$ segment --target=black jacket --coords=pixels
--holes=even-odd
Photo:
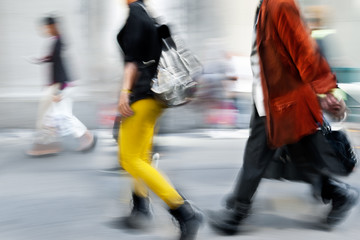
[[[69,79],[69,78],[66,70],[64,64],[61,52],[62,52],[63,45],[60,37],[56,37],[56,40],[50,56],[47,56],[44,61],[52,63],[50,75],[50,84],[57,83],[61,83],[61,88],[65,87],[67,81],[68,83]]]
[[[130,98],[131,103],[141,99],[148,98],[153,96],[151,89],[151,81],[156,74],[162,47],[162,42],[157,29],[156,22],[150,17],[140,1],[129,4],[130,10],[129,16],[124,26],[119,33],[117,37],[117,40],[124,53],[124,62],[133,62],[137,64],[139,71],[139,76],[134,85],[132,91],[131,100]]]

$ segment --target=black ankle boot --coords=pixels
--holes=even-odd
[[[239,227],[242,221],[247,217],[248,217],[251,206],[252,205],[239,202],[231,201],[230,207],[229,204],[230,202],[227,201],[227,209],[216,211],[212,211],[208,212],[209,218],[209,223],[212,228],[221,234],[230,235],[236,234],[239,230]]]
[[[146,228],[149,224],[149,220],[151,220],[152,216],[150,209],[150,201],[148,197],[146,198],[137,196],[133,192],[132,196],[133,200],[133,207],[131,212],[129,216],[123,218],[122,221],[123,225],[128,228],[133,229],[142,229]]]
[[[359,196],[358,191],[347,184],[330,179],[328,183],[329,183],[328,187],[331,193],[332,207],[326,219],[326,223],[329,227],[333,227],[342,222],[346,218],[350,211],[356,204],[358,200]]]
[[[182,240],[191,240],[195,239],[199,228],[200,228],[201,224],[203,221],[203,216],[201,212],[193,207],[189,202],[185,201],[183,205],[182,205],[176,209],[172,210],[169,210],[170,214],[177,220],[180,226],[181,234],[179,239]]]

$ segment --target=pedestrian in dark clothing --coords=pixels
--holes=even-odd
[[[342,221],[359,198],[357,191],[346,184],[334,179],[328,174],[322,172],[319,166],[314,166],[317,159],[317,146],[313,144],[319,124],[323,123],[322,109],[337,118],[344,116],[345,104],[334,97],[333,92],[337,91],[336,78],[326,61],[321,55],[315,43],[311,38],[309,32],[302,19],[299,9],[295,0],[262,0],[259,5],[255,20],[253,47],[251,55],[251,61],[254,78],[253,90],[254,108],[250,125],[251,131],[245,150],[243,166],[230,198],[227,202],[227,209],[209,213],[211,227],[226,234],[233,234],[237,232],[240,224],[249,214],[254,195],[262,178],[278,147],[287,146],[290,156],[294,161],[304,180],[317,187],[324,202],[332,202],[332,207],[325,220],[326,225],[331,227]],[[320,98],[321,94],[325,94],[324,98]]]
[[[121,165],[133,178],[134,187],[132,196],[133,198],[133,208],[130,216],[124,218],[123,222],[126,227],[138,229],[144,227],[151,217],[148,187],[169,206],[169,211],[179,223],[181,232],[180,239],[185,240],[195,239],[203,216],[187,201],[181,196],[163,175],[159,173],[157,169],[151,165],[151,159],[150,155],[152,147],[152,141],[155,125],[157,121],[164,109],[164,105],[155,99],[151,90],[151,81],[156,74],[162,48],[162,41],[154,20],[149,15],[142,1],[131,0],[127,0],[130,9],[129,16],[124,26],[118,35],[117,39],[123,51],[125,63],[124,75],[121,94],[119,100],[118,109],[122,119],[119,135],[119,160]]]

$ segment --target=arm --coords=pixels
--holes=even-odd
[[[335,76],[331,71],[330,67],[325,59],[321,54],[315,40],[312,39],[309,31],[302,19],[298,8],[293,0],[289,0],[285,1],[281,1],[278,5],[272,6],[273,11],[270,11],[271,17],[275,24],[276,29],[282,42],[297,68],[302,79],[305,83],[309,83],[317,94],[321,108],[332,115],[334,119],[343,119],[346,111],[346,106],[343,99],[337,98],[335,93],[337,85]]]
[[[131,92],[131,90],[136,80],[138,71],[136,63],[131,62],[127,62],[125,65],[124,72],[124,76],[122,88],[119,100],[118,106],[118,110],[120,114],[124,117],[128,117],[134,114],[129,104],[129,99]]]
[[[42,63],[53,62],[54,57],[55,55],[59,55],[59,53],[61,50],[61,43],[59,39],[57,38],[52,38],[48,44],[47,42],[47,49],[45,54],[44,55],[46,56],[41,57],[36,59],[37,63]]]
[[[38,59],[38,63],[42,63],[51,62],[53,61],[53,57],[51,56],[44,56],[46,57],[42,57]]]
[[[137,79],[138,75],[138,64],[142,59],[142,49],[143,41],[146,41],[146,36],[144,36],[144,27],[142,22],[139,16],[139,9],[131,6],[129,16],[125,24],[125,29],[121,41],[124,46],[123,48],[125,65],[123,83],[119,101],[118,106],[118,111],[123,117],[127,117],[132,116],[133,112],[129,105],[129,98],[133,87]]]
[[[336,87],[336,79],[325,59],[322,56],[319,51],[315,41],[311,37],[308,29],[302,19],[298,8],[293,0],[286,1],[279,1],[280,3],[274,1],[270,9],[271,18],[275,25],[276,30],[283,44],[297,68],[302,80],[306,83],[310,83],[316,93],[320,94],[329,92],[332,89]]]
[[[324,94],[318,94],[318,97],[321,108],[326,112],[330,114],[333,119],[333,120],[340,121],[345,119],[346,117],[346,112],[347,110],[346,105],[344,100],[346,100],[346,93],[341,90],[342,89],[336,88],[332,89],[330,93]]]
[[[53,57],[49,55],[50,56],[40,57],[34,57],[30,56],[28,57],[24,57],[26,61],[27,60],[30,63],[36,64],[40,64],[44,63],[51,62],[53,61]]]

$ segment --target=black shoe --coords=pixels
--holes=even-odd
[[[359,198],[359,192],[355,189],[346,184],[344,184],[343,183],[344,187],[336,189],[334,193],[334,197],[332,199],[332,208],[329,213],[326,219],[326,224],[331,228],[337,225],[343,221],[346,218],[350,211],[356,204]]]
[[[194,240],[196,237],[198,231],[203,221],[203,214],[198,210],[193,207],[189,202],[185,201],[183,205],[182,205],[176,209],[173,210],[169,210],[170,214],[177,220],[180,226],[180,228],[181,234],[179,239],[182,240]]]
[[[228,194],[230,195],[227,195],[224,201],[225,208],[228,209],[233,209],[235,206],[237,202],[236,197],[232,194]]]
[[[140,197],[134,194],[133,195],[133,207],[131,212],[129,216],[122,218],[121,222],[123,226],[129,229],[146,229],[149,225],[150,221],[152,218],[152,214],[150,210],[150,199],[148,198]]]
[[[250,204],[246,204],[237,202],[232,204],[232,206],[226,206],[229,208],[217,211],[208,211],[209,222],[210,226],[216,231],[221,234],[228,235],[234,235],[239,231],[239,227],[243,220],[249,216]]]

